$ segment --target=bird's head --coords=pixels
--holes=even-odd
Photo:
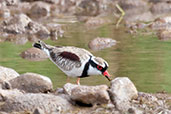
[[[110,76],[107,70],[108,66],[109,66],[107,62],[103,59],[99,57],[94,57],[96,58],[91,58],[90,65],[95,69],[98,74],[102,74],[103,75],[110,81],[111,81]]]
[[[39,41],[33,44],[33,47],[43,50],[46,48],[46,44],[42,41],[39,40]]]
[[[49,51],[53,49],[53,46],[48,45],[46,44],[42,41],[39,41],[35,43],[34,42],[33,47],[34,47],[39,49],[43,51],[49,56],[50,56],[50,55]]]

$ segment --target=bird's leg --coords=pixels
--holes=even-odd
[[[77,85],[80,85],[80,78],[78,78],[77,81]]]
[[[68,76],[67,79],[67,83],[69,83],[70,78]]]

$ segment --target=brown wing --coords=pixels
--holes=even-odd
[[[52,60],[56,63],[58,67],[62,68],[64,70],[68,71],[75,67],[80,67],[81,65],[80,58],[75,54],[74,53],[65,51],[61,52],[55,53],[52,51],[50,54]]]
[[[62,58],[68,59],[72,61],[80,61],[80,58],[75,54],[70,52],[64,51],[60,53],[59,56],[64,57]]]

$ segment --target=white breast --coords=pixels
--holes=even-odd
[[[89,67],[88,74],[89,75],[101,75],[101,72],[95,68],[90,65]]]

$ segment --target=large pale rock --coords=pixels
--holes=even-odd
[[[6,7],[1,7],[0,10],[0,18],[5,18],[3,19],[8,18],[11,16],[10,10]]]
[[[136,12],[136,9],[132,10],[134,11],[129,11],[130,14],[129,14],[125,16],[124,15],[124,19],[127,23],[136,22],[147,22],[155,20],[154,19],[154,18],[153,14],[149,11],[144,12],[140,13],[142,12],[136,13],[133,15],[131,15],[132,12]]]
[[[13,69],[1,66],[0,67],[0,80],[7,81],[8,81],[19,76],[19,74],[14,70]]]
[[[61,1],[59,0],[42,0],[45,2],[53,4],[57,4]]]
[[[114,40],[110,38],[103,38],[97,37],[99,38],[96,38],[90,41],[88,45],[90,49],[95,50],[95,51],[100,50],[106,48],[108,48],[114,45],[116,45],[116,40]]]
[[[36,48],[30,48],[26,50],[21,53],[20,56],[25,59],[33,61],[40,61],[44,60],[48,58],[47,54],[41,50]]]
[[[14,7],[15,9],[20,10],[22,12],[26,14],[31,9],[31,4],[29,2],[20,2],[19,4],[17,4],[17,8],[16,7]],[[21,10],[22,10],[22,11]],[[19,11],[18,11],[19,12]]]
[[[119,0],[119,4],[124,10],[128,10],[137,8],[137,10],[139,10],[143,11],[148,10],[143,8],[146,8],[148,7],[148,3],[146,1],[142,0],[135,0],[137,1],[131,0]]]
[[[119,0],[119,3],[118,3],[123,10],[125,11],[124,20],[128,22],[143,21],[151,21],[153,20],[153,16],[149,10],[150,8],[150,6],[147,1],[143,0]]]
[[[68,110],[72,110],[72,107],[70,103],[66,100],[61,97],[53,95],[48,94],[36,93],[38,94],[25,93],[27,94],[23,94],[12,97],[14,98],[9,98],[5,100],[5,102],[1,105],[0,110],[0,111],[9,112],[7,113],[15,112],[28,111],[32,113],[34,112],[35,113],[38,108],[39,112],[42,112],[46,114],[50,114],[54,113],[55,114],[59,114],[64,112]]]
[[[11,89],[11,86],[9,82],[7,81],[1,80],[0,78],[0,89]]]
[[[29,12],[29,16],[32,18],[37,18],[37,19],[42,17],[46,17],[50,15],[50,5],[49,4],[44,2],[38,1],[39,2],[34,2],[32,6],[30,11]]]
[[[42,24],[32,21],[33,22],[29,22],[28,25],[28,33],[31,34],[35,34],[36,37],[42,40],[47,39],[48,39],[48,37],[50,34],[49,30],[44,26]]]
[[[99,10],[99,2],[95,0],[82,0],[77,7],[78,7],[79,10],[76,10],[76,15],[81,16],[96,16],[100,13]]]
[[[20,90],[22,90],[26,92],[35,93],[43,92],[44,93],[52,90],[53,88],[52,82],[51,81],[48,77],[40,75],[41,74],[30,73],[26,73],[21,75],[20,76],[9,81],[11,85],[12,88],[16,88]]]
[[[91,27],[98,27],[98,26],[106,24],[112,22],[108,19],[107,19],[100,17],[91,17],[90,19],[89,17],[85,24],[86,26],[86,27],[90,28]]]
[[[162,17],[158,18],[149,25],[149,27],[153,29],[154,30],[171,30],[171,16],[164,16],[166,17]]]
[[[65,84],[63,88],[65,93],[66,93],[71,96],[71,93],[74,88],[78,87],[79,86],[74,84],[68,83],[66,84]]]
[[[130,102],[132,99],[136,99],[138,96],[138,92],[136,88],[129,78],[125,77],[117,77],[119,78],[114,78],[116,79],[112,80],[110,90],[109,90],[112,101],[116,106],[118,109],[123,111],[124,112],[129,110],[130,107],[131,109]]]
[[[108,103],[110,99],[107,91],[108,87],[106,85],[92,86],[88,86],[76,85],[68,83],[64,85],[64,91],[70,96],[73,101],[79,102],[85,104],[106,104]]]
[[[96,16],[100,14],[104,14],[105,15],[111,13],[113,13],[115,6],[115,2],[116,4],[115,0],[55,0],[57,1],[53,0],[43,0],[50,3],[54,3],[54,6],[55,10],[52,10],[53,15],[55,15],[61,13],[66,13],[70,15],[74,15],[76,14],[78,16]]]
[[[15,16],[11,17],[8,19],[2,22],[4,23],[1,26],[1,27],[3,31],[4,32],[12,34],[29,34],[29,35],[33,34],[38,38],[42,40],[44,39],[48,39],[48,37],[50,34],[49,30],[44,26],[43,25],[33,21],[26,15],[24,14],[16,14]]]
[[[137,90],[135,86],[131,81],[129,78],[125,77],[117,77],[119,78],[114,78],[116,79],[112,80],[111,85],[110,91],[111,91],[113,96],[117,99],[124,101],[131,101],[129,100],[137,98],[138,94]]]
[[[171,40],[171,30],[162,30],[161,32],[160,30],[157,34],[159,39],[163,41]]]
[[[27,28],[29,22],[31,22],[31,19],[27,16],[24,14],[18,14],[20,15],[16,15],[4,21],[3,30],[8,33],[19,34],[25,33],[26,32],[26,28]]]
[[[1,2],[3,2],[7,5],[11,6],[12,5],[17,5],[19,2],[19,0],[1,0]]]
[[[171,3],[162,2],[158,2],[160,3],[154,4],[152,5],[151,10],[152,13],[157,15],[170,14],[171,10]]]
[[[0,102],[2,102],[8,99],[11,99],[17,96],[21,95],[25,94],[24,93],[17,89],[6,90],[0,89]]]
[[[36,108],[33,113],[34,114],[45,114],[45,113],[42,109],[38,108]]]
[[[5,36],[5,41],[9,41],[14,43],[18,45],[23,45],[27,43],[28,39],[26,35],[20,34],[7,34],[9,35]]]
[[[62,30],[62,25],[60,24],[53,23],[49,23],[46,25],[49,30],[50,30],[50,34],[51,40],[57,40],[59,36],[60,37],[63,37],[64,35],[64,30]]]

